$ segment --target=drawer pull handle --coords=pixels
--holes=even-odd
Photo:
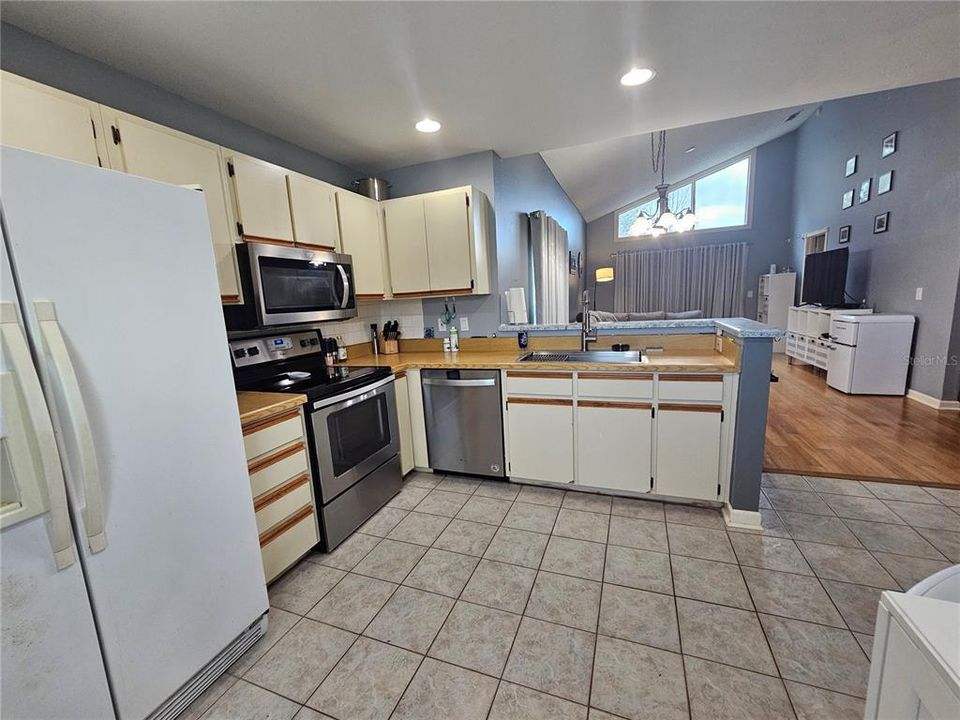
[[[300,410],[297,408],[245,426],[242,431],[244,436],[252,434],[259,431],[299,416]]]
[[[299,509],[299,510],[279,523],[268,529],[259,535],[259,543],[261,548],[268,544],[305,518],[313,514],[314,510],[312,505],[308,504]]]
[[[248,464],[248,472],[251,474],[258,472],[271,465],[272,465],[305,449],[303,441],[299,441],[294,444],[282,449],[267,456],[258,458]]]
[[[254,511],[258,512],[265,507],[273,503],[302,486],[310,480],[306,473],[303,473],[270,490],[269,490],[254,498]]]

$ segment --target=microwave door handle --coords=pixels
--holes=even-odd
[[[350,283],[347,274],[342,265],[338,264],[336,266],[341,276],[343,287],[343,295],[340,304],[341,309],[345,309],[348,305],[350,294]]]

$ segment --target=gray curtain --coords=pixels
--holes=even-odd
[[[528,301],[530,308],[529,319],[532,324],[563,324],[569,322],[568,277],[568,247],[567,232],[558,222],[543,211],[535,211],[529,215],[530,228],[529,249],[530,297]]]
[[[655,311],[678,312],[701,309],[705,317],[737,317],[743,315],[743,309],[748,243],[729,243],[725,244],[683,248],[617,252],[615,258],[615,287],[614,312],[646,312]]]

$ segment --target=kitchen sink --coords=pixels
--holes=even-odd
[[[640,351],[621,351],[596,350],[592,351],[533,351],[520,356],[519,362],[562,362],[585,363],[634,364],[641,364],[648,361],[642,355]]]

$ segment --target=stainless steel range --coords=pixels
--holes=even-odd
[[[237,390],[300,393],[309,397],[304,408],[311,469],[318,504],[322,542],[325,550],[332,550],[394,496],[401,489],[398,422],[393,374],[388,368],[327,368],[323,359],[321,336],[318,329],[230,341]]]

